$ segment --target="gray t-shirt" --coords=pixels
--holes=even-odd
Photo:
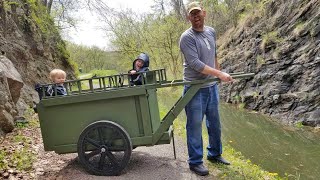
[[[188,29],[181,35],[180,40],[180,49],[183,55],[184,63],[183,62],[184,70],[184,80],[189,81],[206,79],[210,77],[210,75],[206,75],[201,73],[205,66],[206,65],[211,66],[209,67],[215,68],[216,53],[216,37],[215,30],[211,27],[205,26],[203,32],[199,32],[192,29],[192,27]],[[214,83],[209,83],[212,84]]]

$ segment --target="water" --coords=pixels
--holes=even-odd
[[[227,142],[244,156],[267,171],[277,173],[283,177],[287,176],[291,179],[320,179],[320,137],[319,133],[313,133],[309,131],[297,128],[283,126],[260,114],[247,112],[249,111],[236,108],[230,105],[221,105],[221,110],[222,132],[223,140]]]

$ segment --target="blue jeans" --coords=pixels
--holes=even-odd
[[[198,165],[203,163],[203,150],[202,127],[202,122],[205,114],[206,116],[206,125],[209,139],[208,152],[207,156],[210,157],[217,156],[222,154],[221,129],[219,114],[219,97],[217,84],[206,88],[200,89],[186,106],[185,110],[187,117],[187,122],[186,126],[187,134],[187,144],[188,148],[189,160],[188,158],[189,165]],[[189,87],[185,85],[183,94],[185,94]]]

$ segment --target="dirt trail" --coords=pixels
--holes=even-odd
[[[209,176],[203,177],[199,176],[191,172],[188,167],[187,161],[187,153],[186,142],[179,137],[176,137],[176,149],[177,159],[174,159],[172,144],[160,145],[149,147],[138,147],[134,149],[129,163],[126,168],[120,176],[113,176],[109,177],[105,176],[96,176],[88,174],[77,160],[77,154],[73,154],[59,155],[52,152],[44,152],[40,150],[38,156],[38,160],[36,164],[36,178],[46,180],[50,179],[77,180],[98,180],[107,179],[113,180],[117,179],[126,180],[161,180],[170,179],[174,180],[205,179],[216,179],[212,172]]]

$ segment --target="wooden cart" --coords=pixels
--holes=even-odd
[[[179,80],[168,82],[165,69],[160,69],[139,74],[143,77],[143,85],[137,86],[131,86],[129,82],[130,74],[122,74],[111,76],[97,77],[72,81],[68,81],[64,84],[67,90],[67,96],[45,96],[44,92],[43,97],[37,106],[44,147],[45,151],[54,151],[60,154],[77,152],[80,162],[91,174],[100,175],[119,175],[129,162],[131,154],[133,148],[139,146],[151,146],[159,144],[169,144],[172,137],[172,124],[174,120],[203,84],[212,81],[216,81],[219,79],[212,79],[188,82]],[[185,95],[178,100],[175,104],[168,112],[163,119],[160,119],[157,95],[157,88],[186,85],[188,83],[191,87]],[[253,76],[253,74],[241,74],[232,74],[233,78],[241,78]]]

